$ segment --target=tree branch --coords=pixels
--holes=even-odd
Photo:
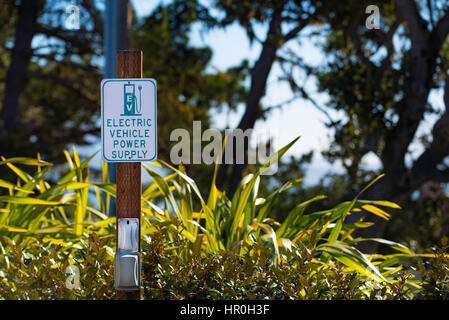
[[[426,42],[428,38],[429,33],[427,29],[427,23],[421,16],[414,0],[396,0],[396,5],[404,19],[405,19],[410,30],[412,43],[419,43]]]
[[[400,177],[396,180],[397,188],[406,187],[409,183],[404,158],[410,144],[413,140],[417,129],[424,116],[429,93],[433,82],[433,76],[440,47],[433,41],[430,33],[427,29],[427,23],[422,18],[414,0],[397,0],[396,5],[398,10],[407,23],[410,33],[412,44],[407,64],[409,72],[408,81],[408,88],[405,98],[397,104],[397,110],[399,115],[399,119],[396,126],[391,130],[387,134],[385,146],[382,153],[382,160],[386,173]]]
[[[265,42],[263,44],[262,50],[257,61],[251,71],[251,81],[250,88],[246,102],[246,106],[245,111],[238,125],[238,129],[245,131],[246,129],[253,128],[256,121],[262,114],[260,107],[260,101],[265,93],[266,87],[266,82],[276,57],[276,53],[283,40],[281,29],[282,19],[282,12],[286,1],[276,3],[271,17]],[[245,167],[245,164],[233,165],[231,176],[229,182],[229,190],[228,194],[232,196],[236,189],[241,178],[241,174]],[[225,179],[227,166],[222,165],[219,169],[216,182],[218,187],[222,189]],[[229,141],[225,147],[230,148]]]
[[[445,169],[447,170],[437,170],[436,174],[434,176],[436,181],[441,183],[445,183],[449,182],[449,169]]]
[[[100,70],[96,67],[88,64],[84,64],[84,65],[74,62],[71,60],[64,59],[62,60],[56,59],[56,54],[57,53],[54,52],[47,54],[38,54],[34,53],[33,56],[34,57],[54,62],[58,64],[64,65],[71,68],[86,71],[86,72],[95,74],[100,75]]]
[[[441,47],[445,40],[449,32],[449,9],[446,9],[446,13],[445,14],[438,22],[435,29],[435,33],[437,34],[439,42],[439,46]]]
[[[362,42],[360,36],[358,32],[359,26],[360,21],[364,14],[363,6],[359,4],[357,9],[350,22],[347,29],[352,41],[354,45],[355,51],[360,60],[366,65],[370,67],[368,76],[370,77],[371,70],[375,67],[372,62],[372,61],[367,58],[364,53],[362,46]]]
[[[77,81],[73,79],[63,78],[57,75],[37,72],[28,72],[28,77],[32,78],[49,80],[53,82],[69,89],[87,101],[93,104],[99,103],[96,97],[85,93],[82,89],[83,81]]]
[[[301,30],[302,30],[307,26],[310,19],[309,18],[307,19],[302,21],[302,23],[293,28],[283,36],[284,43],[285,42],[287,42],[292,39],[296,37]]]
[[[445,81],[444,95],[445,111],[440,118],[435,124],[432,130],[432,142],[428,148],[424,151],[414,164],[411,171],[412,185],[418,185],[427,180],[449,181],[447,173],[448,170],[441,171],[436,167],[443,161],[445,157],[449,155],[449,77]]]
[[[15,129],[19,105],[19,98],[25,86],[26,78],[26,71],[28,67],[32,53],[31,43],[36,31],[37,17],[42,4],[39,0],[22,1],[19,7],[19,14],[16,26],[14,45],[11,54],[11,61],[6,80],[3,101],[3,107],[1,113],[1,118],[6,129],[11,131]]]
[[[36,34],[40,34],[44,35],[48,37],[54,37],[59,39],[63,41],[66,45],[65,49],[67,50],[67,46],[68,42],[71,46],[71,49],[77,49],[69,53],[73,54],[77,54],[81,55],[84,54],[88,54],[101,55],[103,50],[101,46],[99,46],[96,51],[95,48],[92,44],[95,40],[88,36],[90,32],[85,32],[81,33],[81,31],[76,32],[64,30],[59,28],[54,28],[40,27],[36,29]],[[82,36],[79,35],[82,34]]]
[[[432,143],[420,156],[413,165],[410,176],[412,186],[416,186],[427,180],[434,180],[441,181],[446,179],[445,171],[438,170],[437,167],[449,153],[449,77],[445,82],[444,95],[445,111],[440,118],[435,124],[432,130]],[[437,41],[430,46],[431,55],[433,68],[436,62],[434,61],[438,55],[442,45],[446,38],[449,31],[449,10],[445,15],[438,21],[435,28],[432,32],[433,39],[436,35]],[[417,31],[417,25],[408,19],[411,29],[418,33],[423,31]],[[416,10],[407,9],[409,14],[411,10],[415,16],[417,13],[416,5],[412,5]],[[398,1],[403,5],[411,1]],[[413,112],[413,110],[407,110],[407,112]],[[422,46],[424,44],[416,44]],[[407,118],[411,118],[410,114]],[[433,69],[426,72],[433,71]],[[427,77],[431,77],[431,74]]]

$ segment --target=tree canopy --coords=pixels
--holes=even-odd
[[[158,135],[165,138],[158,141],[160,158],[168,161],[170,152],[170,132],[177,128],[191,129],[193,120],[201,120],[204,128],[211,125],[211,110],[244,108],[236,128],[244,130],[253,128],[257,122],[269,118],[272,107],[262,102],[269,86],[268,79],[275,66],[279,66],[283,73],[278,79],[287,84],[298,99],[309,100],[322,111],[337,111],[342,116],[337,119],[329,117],[327,124],[332,137],[324,153],[327,160],[341,162],[346,171],[344,176],[334,175],[333,184],[345,187],[335,192],[335,197],[346,198],[380,173],[386,173],[386,177],[364,194],[365,198],[387,199],[404,205],[415,199],[414,194],[430,184],[442,188],[449,180],[449,108],[449,80],[447,71],[449,66],[449,4],[442,0],[351,1],[271,0],[257,1],[217,0],[206,3],[194,0],[174,0],[167,3],[161,1],[147,16],[138,18],[134,11],[128,32],[130,49],[142,50],[144,54],[144,76],[158,79]],[[7,0],[0,7],[0,95],[1,99],[0,150],[2,156],[33,156],[39,151],[44,159],[58,162],[63,159],[62,149],[69,144],[88,145],[97,142],[99,134],[99,84],[102,76],[103,56],[103,4],[93,0],[64,1],[44,0],[15,1]],[[258,42],[261,48],[253,64],[246,60],[226,70],[209,69],[214,52],[212,47],[191,45],[192,27],[197,24],[207,30],[226,29],[238,25],[251,43]],[[248,167],[246,163],[221,166],[217,176],[217,184],[232,196]],[[326,59],[318,66],[310,66],[302,59],[299,40],[304,37],[314,40]],[[307,163],[314,160],[311,154],[295,157],[280,171],[280,175],[303,176]],[[297,75],[298,70],[315,80],[317,91],[328,96],[327,105],[317,103]],[[80,9],[80,30],[66,28],[66,4],[76,4]],[[377,227],[365,229],[368,236],[380,235],[386,230],[383,221],[375,220]],[[375,157],[381,163],[381,168],[365,168],[362,164],[367,156]],[[379,8],[378,27],[372,28],[371,13],[367,8],[373,5]],[[208,176],[211,171],[211,167],[191,166],[191,174]],[[306,191],[297,189],[298,193],[284,194],[287,207],[290,198]],[[272,177],[271,182],[263,187],[267,193],[279,177]],[[438,94],[443,98],[438,101],[434,98]],[[319,188],[333,188],[322,184]]]

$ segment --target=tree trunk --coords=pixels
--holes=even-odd
[[[449,145],[447,137],[447,131],[441,129],[449,120],[449,81],[446,79],[445,98],[446,111],[434,127],[432,131],[433,140],[430,145],[413,164],[411,168],[407,168],[405,164],[405,157],[410,145],[414,138],[418,127],[424,117],[426,105],[428,100],[440,51],[449,31],[449,13],[442,18],[431,32],[427,29],[427,25],[420,15],[418,8],[413,0],[397,1],[398,8],[407,23],[412,43],[407,63],[408,75],[408,87],[405,98],[399,103],[398,107],[400,118],[395,128],[388,132],[381,158],[386,176],[384,180],[376,184],[364,194],[362,198],[376,200],[388,200],[402,204],[410,194],[424,183],[431,180],[438,181],[441,174],[437,167],[447,154],[447,149]],[[369,220],[376,224],[371,227],[360,231],[360,235],[365,238],[382,237],[385,231],[387,221],[378,217],[370,215]],[[377,243],[371,242],[362,242],[358,247],[365,252],[372,253],[377,249]],[[358,215],[350,216],[353,222]]]
[[[261,113],[259,106],[260,100],[264,96],[268,77],[275,59],[277,50],[279,47],[279,43],[282,37],[281,28],[281,18],[282,6],[273,13],[266,41],[264,42],[262,51],[258,59],[251,72],[251,84],[250,89],[246,103],[246,107],[245,112],[237,128],[244,131],[253,128],[257,119],[260,117]],[[231,165],[232,171],[228,187],[228,196],[232,197],[241,179],[242,172],[246,166],[247,160],[246,154],[244,164],[237,164]],[[219,189],[223,189],[226,176],[229,165],[222,164],[217,175],[217,185]],[[247,153],[247,143],[245,143],[245,153]],[[236,156],[234,152],[234,160]]]
[[[36,23],[41,4],[41,0],[22,0],[19,9],[19,14],[16,29],[14,47],[11,54],[11,63],[7,74],[2,113],[3,124],[7,130],[14,130],[17,122],[18,107],[20,95],[24,88],[26,80],[26,71],[32,55],[31,42],[36,30]]]

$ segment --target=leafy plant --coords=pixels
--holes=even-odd
[[[270,217],[279,194],[299,183],[299,179],[288,182],[267,197],[259,196],[261,173],[277,160],[296,142],[297,138],[276,153],[254,173],[243,178],[237,191],[231,199],[214,186],[218,165],[216,165],[207,202],[201,194],[194,180],[187,175],[183,167],[176,168],[160,160],[152,163],[171,172],[164,177],[146,163],[142,164],[154,181],[142,193],[143,270],[147,278],[145,286],[149,297],[182,298],[188,296],[189,288],[195,288],[194,297],[227,298],[288,298],[374,298],[379,295],[385,298],[413,297],[416,290],[423,289],[412,273],[405,273],[403,261],[409,263],[415,259],[446,257],[445,253],[417,254],[401,244],[383,239],[365,239],[351,236],[356,229],[372,226],[362,220],[352,223],[345,223],[346,216],[362,209],[388,220],[390,215],[379,207],[399,208],[396,204],[386,201],[369,201],[360,199],[363,192],[381,177],[376,178],[352,200],[323,211],[307,213],[307,208],[311,203],[324,199],[323,195],[298,203],[283,221],[279,222]],[[26,290],[27,283],[33,288],[39,285],[50,288],[41,297],[98,298],[111,294],[112,282],[111,260],[113,255],[115,228],[115,218],[109,218],[102,212],[107,212],[110,198],[116,196],[115,185],[109,183],[107,166],[103,166],[103,183],[89,182],[89,162],[93,156],[81,162],[74,148],[73,155],[65,154],[70,170],[52,185],[45,179],[52,164],[37,159],[23,158],[2,159],[1,165],[7,165],[17,176],[17,183],[0,180],[0,186],[9,193],[0,197],[0,238],[2,285],[6,298],[15,296],[14,292]],[[85,278],[82,292],[68,292],[62,288],[63,269],[73,262],[82,266]],[[392,248],[395,253],[387,255],[366,255],[356,249],[356,244],[363,241],[377,241]],[[20,169],[18,165],[36,166],[37,172],[32,176]],[[20,262],[22,255],[31,257],[31,267]],[[97,279],[93,266],[103,268],[101,279]],[[278,291],[265,288],[270,278]],[[98,202],[94,208],[89,199],[89,191]],[[23,293],[23,298],[38,298],[34,293]],[[49,266],[50,261],[53,267],[47,276],[43,273]],[[165,265],[154,264],[153,261],[165,261]],[[149,256],[153,257],[148,263],[144,260]],[[176,269],[179,277],[173,278]],[[208,270],[213,270],[214,274],[208,275]],[[40,276],[47,280],[39,282]]]
[[[40,236],[33,241],[24,246],[22,241],[9,243],[10,250],[0,260],[1,269],[0,274],[0,298],[5,299],[103,299],[114,297],[115,291],[113,284],[113,252],[111,248],[112,236],[101,239],[93,232],[87,241],[81,240],[76,243],[68,243],[56,245],[44,239]],[[79,271],[79,288],[67,286],[69,266],[75,266]]]
[[[436,285],[431,281],[424,280],[418,288],[412,287],[416,284],[410,282],[410,273],[402,272],[398,273],[396,281],[388,283],[376,283],[357,273],[348,271],[346,267],[337,261],[324,264],[316,258],[317,250],[308,250],[307,246],[298,246],[286,255],[286,259],[276,266],[272,265],[271,250],[264,245],[262,241],[252,245],[244,244],[247,249],[246,254],[239,254],[231,250],[226,250],[216,253],[204,252],[192,254],[185,259],[178,255],[174,247],[183,248],[188,247],[189,243],[181,234],[173,234],[170,225],[156,225],[156,231],[150,236],[143,237],[142,246],[142,276],[143,286],[142,293],[144,299],[351,299],[386,299],[444,298],[441,294],[441,285]],[[111,299],[115,297],[113,285],[112,247],[116,246],[113,237],[100,238],[93,232],[88,239],[66,246],[55,246],[38,238],[23,248],[20,242],[10,245],[14,249],[9,254],[9,268],[5,267],[4,255],[0,261],[3,270],[0,274],[0,299]],[[67,289],[67,265],[76,264],[80,271],[80,288]],[[423,271],[447,276],[448,258],[436,260],[433,268]],[[173,237],[173,241],[168,240],[168,233]]]
[[[422,285],[422,290],[418,293],[418,298],[423,299],[440,299],[449,300],[449,257],[447,254],[449,248],[448,243],[448,237],[443,237],[441,241],[441,247],[435,247],[430,250],[435,257],[434,259],[427,261],[419,260],[418,264],[420,275],[423,280]],[[427,263],[427,268],[423,265]]]

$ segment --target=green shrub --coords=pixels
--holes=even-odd
[[[241,255],[233,251],[222,251],[218,253],[192,254],[186,260],[179,256],[173,248],[183,248],[189,243],[181,237],[176,237],[171,243],[167,243],[167,233],[171,232],[167,226],[161,226],[151,237],[146,237],[142,244],[142,267],[143,299],[400,299],[448,299],[447,271],[449,267],[449,261],[443,247],[439,249],[439,255],[428,268],[422,270],[428,275],[422,283],[410,282],[411,275],[403,271],[397,274],[397,281],[386,283],[378,283],[346,269],[344,265],[338,262],[324,265],[315,259],[316,252],[308,250],[306,246],[294,249],[281,264],[274,266],[272,260],[272,251],[261,242],[254,245],[247,245],[247,254]],[[0,260],[2,270],[0,285],[0,298],[5,299],[114,299],[112,252],[111,248],[115,246],[113,237],[99,239],[94,232],[87,242],[83,241],[70,247],[57,246],[37,240],[28,244],[26,249],[21,247],[20,243],[10,245],[14,249]],[[80,270],[80,289],[70,289],[66,287],[66,267],[75,262]],[[5,257],[9,260],[9,267],[5,266]],[[422,288],[417,290],[416,285]]]
[[[434,258],[426,261],[419,260],[418,264],[421,278],[422,280],[422,288],[417,295],[417,299],[440,299],[449,300],[449,257],[447,253],[449,253],[448,238],[444,237],[441,242],[442,246],[437,248],[433,248],[429,250]]]
[[[241,255],[233,251],[222,251],[218,253],[208,253],[204,255],[190,255],[186,261],[169,251],[162,232],[155,234],[151,242],[144,247],[143,269],[144,279],[144,299],[151,299],[299,299],[365,299],[372,298],[389,299],[411,297],[405,294],[406,288],[400,283],[389,285],[381,285],[370,288],[367,284],[367,280],[353,272],[347,272],[342,264],[337,262],[331,265],[324,266],[315,260],[316,252],[309,250],[305,247],[295,249],[287,255],[285,261],[276,266],[272,262],[272,251],[260,242],[251,246],[246,244],[247,254]],[[179,239],[176,245],[181,247],[186,245],[185,241]]]
[[[365,239],[352,237],[355,230],[372,226],[362,220],[349,224],[344,221],[353,212],[364,210],[388,220],[390,215],[379,207],[400,208],[396,204],[386,201],[368,201],[360,199],[361,194],[381,177],[376,178],[352,200],[323,211],[308,213],[307,208],[311,203],[324,199],[322,195],[300,202],[279,223],[269,216],[276,204],[279,194],[297,184],[298,180],[288,181],[280,188],[266,197],[259,196],[259,185],[262,173],[294,144],[296,139],[275,154],[255,172],[243,178],[235,195],[230,199],[215,186],[216,166],[207,201],[202,197],[194,180],[187,175],[182,166],[177,169],[160,160],[152,163],[172,172],[164,177],[147,165],[142,164],[154,181],[142,193],[142,265],[144,298],[151,299],[407,299],[418,297],[447,297],[447,280],[442,273],[448,265],[444,247],[438,252],[426,254],[415,253],[403,245],[383,239]],[[89,162],[93,156],[81,163],[74,148],[72,157],[65,151],[70,170],[52,184],[46,178],[52,165],[38,159],[21,158],[1,159],[0,165],[7,165],[17,176],[16,183],[0,180],[0,187],[7,191],[7,195],[0,196],[0,299],[98,299],[114,297],[112,264],[115,245],[115,218],[109,218],[104,214],[108,209],[110,198],[116,196],[115,185],[109,183],[107,165],[103,165],[103,183],[89,182]],[[354,247],[361,241],[376,241],[389,246],[394,253],[386,255],[365,255]],[[422,283],[403,267],[414,263],[417,258],[433,259]],[[67,289],[65,285],[67,266],[75,264],[80,268],[80,289]],[[36,166],[37,172],[31,175],[20,169],[19,165]],[[89,191],[94,191],[97,201],[96,207],[88,201]]]
[[[55,245],[47,241],[42,241],[42,236],[24,246],[22,242],[11,243],[9,252],[0,258],[0,299],[30,299],[34,300],[41,299],[109,299],[115,296],[115,290],[113,286],[113,256],[111,247],[106,245],[112,241],[111,237],[100,240],[94,232],[87,242],[81,241],[76,244],[63,245]],[[70,264],[79,267],[80,277],[80,289],[68,289],[66,282],[68,278],[67,268]]]

